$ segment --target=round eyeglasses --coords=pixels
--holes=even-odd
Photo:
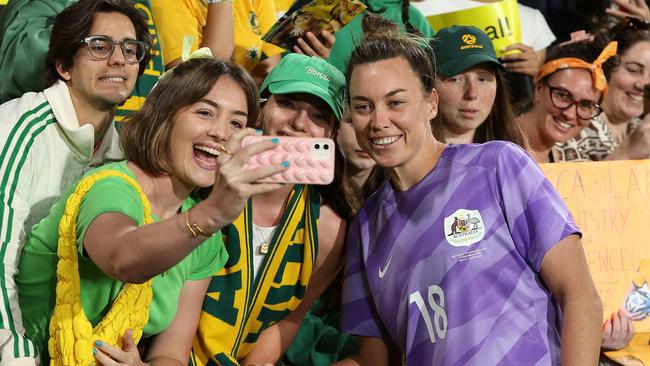
[[[90,55],[94,58],[102,60],[110,58],[115,50],[115,46],[119,45],[126,63],[133,64],[138,63],[143,60],[150,47],[149,45],[143,42],[135,40],[114,41],[110,36],[96,35],[87,37],[82,40],[82,43],[86,44]]]
[[[547,85],[550,92],[550,98],[553,105],[560,110],[564,110],[569,108],[574,104],[576,107],[576,113],[578,118],[586,120],[591,119],[601,114],[603,110],[600,105],[589,100],[575,100],[570,92],[564,88]]]

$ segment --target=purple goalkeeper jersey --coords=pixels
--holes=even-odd
[[[560,364],[560,311],[538,273],[545,253],[568,235],[580,234],[564,202],[533,160],[516,145],[502,141],[477,145],[451,145],[446,148],[434,169],[420,182],[405,192],[394,191],[389,181],[367,201],[349,229],[342,311],[342,326],[345,331],[358,335],[391,339],[403,351],[408,365],[554,365]]]

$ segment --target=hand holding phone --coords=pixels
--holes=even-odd
[[[277,147],[252,156],[244,166],[244,170],[256,169],[262,166],[288,163],[288,169],[264,179],[259,182],[288,183],[326,185],[332,182],[334,178],[335,144],[333,140],[325,138],[315,138],[275,136],[247,136],[242,143],[244,147],[255,142],[272,139],[278,139]]]

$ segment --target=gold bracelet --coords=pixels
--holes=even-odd
[[[186,226],[191,233],[192,237],[195,238],[200,234],[204,236],[208,237],[211,236],[207,234],[198,224],[199,223],[193,222],[191,224],[190,214],[188,209],[185,213],[185,222]]]

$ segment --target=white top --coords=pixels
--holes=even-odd
[[[543,50],[556,40],[556,38],[549,26],[543,15],[539,10],[518,3],[522,34],[522,43],[531,47],[536,51]]]
[[[3,325],[0,331],[0,360],[20,359],[26,362],[33,359],[35,352],[32,342],[24,343],[24,334],[14,280],[22,247],[31,228],[48,214],[51,207],[89,168],[102,165],[106,161],[122,160],[124,156],[119,147],[117,132],[112,122],[108,128],[98,149],[94,152],[94,128],[90,123],[80,126],[71,99],[69,90],[64,82],[60,81],[39,93],[29,93],[0,105],[0,176],[0,196],[2,201],[0,231],[2,249],[6,292],[0,290],[0,318]],[[13,336],[10,327],[9,312],[18,337]],[[19,355],[13,355],[14,342],[19,343]]]
[[[256,278],[258,272],[265,254],[261,254],[259,249],[261,245],[265,242],[270,243],[273,238],[274,233],[277,226],[268,227],[264,227],[258,226],[252,223],[252,229],[253,234],[252,238],[253,248],[253,278]]]
[[[556,38],[552,32],[542,13],[538,10],[521,4],[518,4],[522,34],[522,43],[531,47],[536,51],[547,48]],[[469,0],[427,0],[422,2],[411,2],[412,5],[422,12],[425,16],[429,16],[468,9],[488,4]]]

